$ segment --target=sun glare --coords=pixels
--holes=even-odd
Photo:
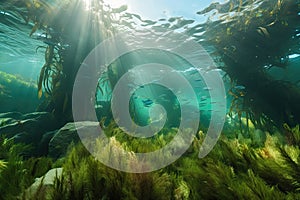
[[[85,4],[85,8],[88,9],[91,7],[91,1],[93,0],[83,0],[84,4]]]
[[[109,5],[110,6],[114,8],[117,8],[123,5],[124,5],[128,4],[128,0],[104,0],[104,3]]]
[[[118,8],[124,5],[127,5],[128,4],[128,0],[103,0],[103,2],[107,5],[108,5],[113,8]],[[90,3],[94,0],[81,0],[84,2],[86,10],[87,9],[89,9],[90,8],[92,3]]]

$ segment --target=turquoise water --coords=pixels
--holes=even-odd
[[[0,5],[0,199],[110,199],[299,199],[300,183],[300,128],[300,0],[234,0],[210,1],[192,0],[188,1],[120,0],[110,1],[104,0],[1,0]]]
[[[226,19],[231,16],[235,17],[236,9],[241,2],[235,1],[228,3],[214,3],[205,9],[209,2],[198,4],[194,2],[189,15],[188,12],[188,6],[179,8],[174,5],[168,7],[175,16],[165,16],[164,8],[167,6],[167,2],[161,5],[160,12],[147,12],[143,17],[143,12],[138,10],[137,4],[135,7],[133,2],[129,2],[128,6],[116,8],[118,2],[113,3],[114,8],[107,12],[111,12],[111,16],[103,18],[104,21],[110,21],[111,25],[103,29],[102,34],[106,34],[111,31],[120,32],[131,29],[142,33],[144,29],[151,29],[159,34],[158,28],[164,28],[177,33],[182,33],[202,45],[219,66],[218,72],[222,77],[223,75],[227,93],[232,89],[241,93],[245,91],[245,86],[241,80],[234,87],[230,82],[230,76],[225,76],[228,71],[223,71],[223,63],[219,61],[219,55],[214,53],[217,48],[208,42],[210,39],[209,31],[211,31],[215,24],[218,26],[226,25],[229,32],[231,22]],[[53,43],[45,34],[45,30],[38,30],[29,36],[34,25],[33,22],[25,23],[23,16],[18,14],[20,10],[9,7],[9,3],[1,5],[1,31],[0,35],[1,45],[0,70],[10,74],[17,75],[25,80],[33,83],[38,81],[41,69],[45,62],[45,57],[44,53],[47,45],[57,45],[58,48],[68,48],[68,41],[64,45],[58,41]],[[131,106],[132,117],[144,124],[148,122],[149,109],[156,103],[161,103],[165,106],[170,106],[169,111],[174,110],[175,113],[168,116],[174,115],[177,116],[179,107],[178,102],[175,97],[166,90],[150,86],[137,90],[131,101],[134,106]],[[189,67],[185,66],[177,66],[177,71],[181,73],[187,78],[197,94],[198,102],[193,102],[190,104],[197,104],[200,108],[201,113],[206,115],[206,118],[210,119],[211,105],[212,101],[209,94],[209,89],[201,79],[193,70],[189,71]],[[297,76],[299,60],[296,54],[291,52],[289,61],[284,68],[272,67],[267,67],[266,73],[270,74],[275,80],[286,81],[298,85],[299,81]],[[86,25],[84,25],[85,14],[79,14],[84,10],[88,10],[88,4],[81,2],[81,6],[86,8],[75,7],[73,13],[78,12],[78,21],[72,23],[74,27],[74,32],[66,32],[62,37],[70,38],[70,41],[76,41],[76,30],[84,39],[79,39],[85,41],[96,36],[85,31]],[[105,95],[97,90],[96,101],[105,103],[106,105],[111,98],[112,86],[108,84],[103,86]],[[248,9],[257,9],[261,4],[260,0],[251,4],[246,1],[243,3],[245,15]],[[145,57],[138,55],[133,55],[133,57],[137,57],[136,64],[144,63]],[[227,94],[227,112],[231,104],[232,95]],[[50,17],[59,24],[64,23],[62,19],[56,19],[55,15]],[[264,34],[270,34],[266,30],[258,28],[257,33]],[[55,10],[59,5],[53,0],[50,5]],[[299,30],[296,29],[296,34],[292,37],[299,38]],[[227,9],[231,9],[234,11],[226,13]],[[98,105],[98,107],[108,107],[103,105]],[[125,63],[125,65],[132,65],[132,63]],[[138,110],[135,117],[134,110]],[[105,9],[109,10],[108,4]],[[29,98],[36,98],[33,95]],[[174,118],[170,121],[177,121]],[[126,41],[129,45],[131,41]],[[234,44],[230,46],[236,48]],[[158,58],[157,62],[162,62]],[[168,101],[173,102],[169,105]],[[138,13],[130,13],[135,11]],[[141,9],[144,7],[140,5]],[[166,64],[173,64],[166,62]],[[109,114],[105,113],[104,116]]]
[[[30,38],[28,34],[31,30],[31,26],[24,24],[23,20],[7,13],[5,13],[5,10],[1,10],[0,14],[1,16],[1,25],[0,40],[1,44],[0,49],[1,53],[0,58],[0,70],[12,74],[17,74],[21,76],[27,80],[32,80],[36,81],[39,75],[39,71],[44,63],[44,57],[42,51],[36,51],[36,47],[43,45],[43,42]]]

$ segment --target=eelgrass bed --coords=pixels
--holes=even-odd
[[[290,137],[284,137],[279,134],[272,134],[266,133],[266,139],[262,145],[257,145],[257,142],[249,138],[230,139],[223,134],[212,152],[203,159],[198,159],[198,153],[204,134],[200,131],[190,148],[183,156],[174,163],[160,170],[154,172],[137,174],[121,172],[110,168],[97,161],[81,144],[71,144],[67,156],[57,160],[44,157],[27,159],[23,156],[28,146],[16,144],[2,137],[1,144],[0,183],[1,199],[113,199],[300,199],[300,138],[299,125],[294,128],[286,127],[286,135]],[[131,147],[122,140],[120,129],[111,127],[112,139],[114,143],[127,149],[140,149],[138,142],[130,141]],[[57,168],[49,184],[49,177],[43,176],[48,170]],[[169,137],[167,133],[156,138],[157,144],[163,144],[164,139]]]

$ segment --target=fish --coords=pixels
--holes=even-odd
[[[270,35],[267,29],[263,27],[258,27],[257,30],[258,33],[263,36],[267,38],[270,38]]]
[[[207,100],[207,96],[201,96],[201,101],[203,101]]]
[[[210,91],[208,90],[212,90],[212,88],[208,87],[203,87],[203,90]]]
[[[150,99],[146,99],[148,100],[142,100],[143,103],[145,107],[150,107],[153,103],[154,102]]]
[[[198,70],[191,70],[193,71],[189,70],[191,71],[190,74],[191,75],[198,73],[199,73]]]
[[[166,94],[162,94],[157,98],[164,98],[168,96]]]
[[[235,86],[234,88],[240,90],[244,90],[245,88],[245,86],[241,85],[237,85],[239,86]]]

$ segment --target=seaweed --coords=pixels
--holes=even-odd
[[[2,149],[1,160],[5,162],[5,167],[1,168],[0,173],[1,182],[0,188],[6,188],[2,194],[3,198],[10,199],[20,198],[27,199],[275,199],[288,199],[299,198],[300,182],[300,176],[299,172],[300,166],[299,158],[300,154],[299,146],[294,143],[287,143],[275,135],[267,134],[266,140],[263,146],[253,146],[254,140],[238,139],[229,139],[223,134],[210,154],[202,159],[198,159],[198,151],[203,141],[204,133],[200,130],[191,146],[185,154],[175,162],[165,168],[149,173],[126,173],[107,167],[90,154],[81,143],[69,145],[67,156],[53,164],[52,159],[44,158],[36,158],[24,159],[16,153],[18,147],[11,141],[3,141],[0,146]],[[110,128],[112,144],[125,149],[138,149],[139,143],[133,142],[137,138],[119,137],[125,133],[113,124],[106,127]],[[61,175],[56,174],[53,184],[44,186],[42,181],[33,194],[26,192],[36,177],[44,178],[43,173],[54,167],[62,167],[63,171]],[[169,135],[152,139],[156,147],[169,142]],[[142,142],[144,151],[151,151],[153,146]],[[104,156],[110,156],[109,152],[102,152]],[[126,158],[126,160],[134,159],[134,152],[131,158]],[[171,134],[175,130],[169,130]],[[98,145],[104,144],[99,141]],[[239,131],[238,128],[232,131]],[[290,128],[296,130],[298,128]]]
[[[224,4],[212,4],[209,9],[204,10],[198,14],[205,14],[215,7],[215,14],[219,18],[216,20],[208,20],[203,26],[205,31],[201,38],[204,44],[215,49],[212,55],[216,55],[216,61],[227,74],[230,78],[234,86],[229,90],[233,98],[231,111],[237,113],[239,118],[244,117],[251,120],[257,128],[264,130],[272,131],[274,126],[281,129],[284,123],[294,126],[300,122],[300,111],[299,107],[300,91],[296,85],[290,82],[275,80],[268,74],[268,70],[273,67],[278,67],[285,68],[289,63],[288,56],[295,53],[299,53],[299,38],[296,34],[299,27],[299,1],[287,0],[280,0],[276,1],[270,0],[265,1],[257,0],[247,0],[239,1],[231,0]],[[243,86],[243,91],[235,90],[236,86]]]
[[[38,0],[6,1],[1,2],[1,7],[9,13],[16,17],[17,19],[22,18],[27,25],[32,27],[29,37],[43,41],[44,45],[37,47],[37,50],[44,50],[45,54],[45,63],[41,69],[37,84],[37,95],[40,99],[45,92],[45,98],[38,108],[38,110],[52,112],[62,125],[72,120],[71,105],[73,83],[77,72],[84,59],[93,48],[104,39],[111,35],[113,31],[111,24],[118,21],[112,17],[113,12],[118,12],[117,8],[114,10],[104,5],[103,1],[91,0],[89,10],[86,10],[85,2],[80,0],[70,1],[68,0],[60,1],[58,6],[46,1]]]
[[[0,171],[0,189],[1,193],[0,195],[0,199],[15,199],[28,187],[32,184],[35,178],[40,175],[45,173],[47,171],[52,168],[52,161],[48,158],[32,158],[28,160],[25,160],[22,155],[29,148],[28,145],[18,144],[14,144],[14,142],[3,137],[0,140],[0,145],[1,153],[0,157],[1,163],[4,163],[5,165]]]
[[[291,39],[298,24],[299,2],[290,0],[274,1],[231,1],[222,6],[214,4],[202,13],[217,9],[220,13],[232,12],[235,16],[223,15],[219,21],[214,22],[210,21],[202,27],[207,29],[203,35],[205,44],[213,45],[225,64],[223,68],[233,81],[230,91],[234,98],[231,111],[236,112],[242,124],[244,118],[249,129],[240,136],[241,128],[234,128],[230,134],[236,135],[236,139],[228,139],[224,133],[211,153],[203,159],[199,159],[197,155],[206,133],[199,131],[188,151],[179,159],[169,166],[151,173],[138,174],[121,172],[106,166],[93,157],[81,144],[70,144],[67,156],[55,163],[50,158],[34,158],[26,159],[22,156],[26,150],[25,146],[4,138],[0,139],[0,199],[151,199],[299,199],[300,181],[300,155],[299,119],[299,88],[288,83],[271,79],[266,72],[269,67],[283,67],[288,63],[287,55],[296,52],[298,45],[290,45],[299,38]],[[71,91],[76,73],[82,61],[94,46],[110,34],[105,28],[113,23],[111,16],[103,11],[102,2],[93,4],[93,10],[106,20],[99,21],[90,19],[84,30],[75,23],[63,23],[59,18],[74,19],[85,17],[85,13],[78,15],[83,1],[64,1],[61,10],[53,10],[52,6],[42,1],[26,1],[8,1],[7,7],[13,6],[13,10],[21,15],[27,23],[32,24],[32,31],[28,34],[33,37],[38,30],[44,31],[43,40],[45,44],[45,63],[41,70],[38,85],[38,96],[42,96],[43,88],[48,96],[44,104],[39,108],[53,111],[62,124],[71,119],[70,107]],[[131,153],[129,158],[111,156],[113,149],[103,148],[103,140],[96,141],[103,151],[99,152],[102,156],[106,156],[114,162],[126,161],[129,167],[135,167],[135,153],[152,151],[162,147],[172,140],[178,129],[164,129],[158,134],[150,138],[137,139],[129,136],[113,123],[107,124],[100,122],[114,148],[120,148]],[[258,143],[254,135],[255,128],[274,130],[274,125],[278,127],[286,137],[284,142],[275,135],[266,134],[265,141]],[[63,167],[62,176],[56,175],[52,186],[43,186],[44,174],[55,166]],[[41,183],[35,192],[28,194],[27,190],[37,177],[41,177]],[[245,91],[236,90],[235,85],[245,85]],[[111,73],[111,83],[120,74]],[[83,41],[79,42],[74,34],[80,33]],[[99,29],[102,35],[91,35]],[[253,128],[249,126],[249,121],[253,123]],[[99,82],[104,82],[109,80],[104,79]]]
[[[20,112],[31,112],[35,110],[39,103],[39,100],[35,98],[36,90],[37,88],[35,83],[25,80],[20,76],[18,75],[14,75],[10,74],[0,71],[0,104],[6,106],[1,106],[0,111],[1,112],[8,112],[12,110],[17,110]],[[25,96],[28,98],[18,98],[21,96]]]

